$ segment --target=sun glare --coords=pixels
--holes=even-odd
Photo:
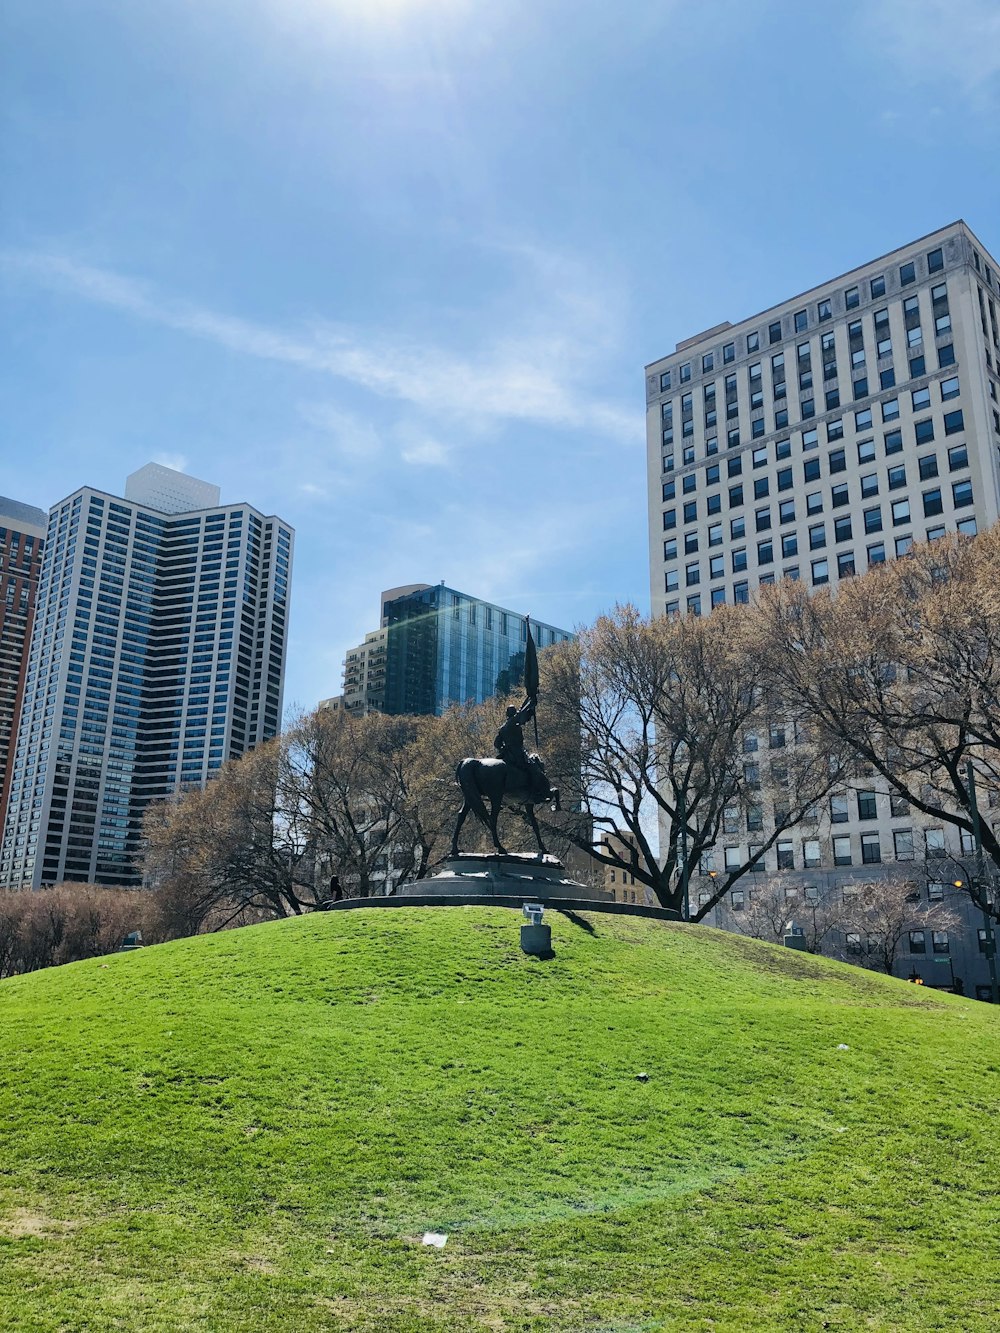
[[[337,12],[347,17],[353,17],[362,21],[376,23],[396,20],[421,13],[439,13],[456,12],[467,7],[468,0],[306,0],[309,5]]]

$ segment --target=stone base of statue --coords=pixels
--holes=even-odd
[[[560,860],[550,855],[522,853],[499,854],[464,853],[444,859],[430,878],[399,885],[395,897],[446,898],[490,897],[543,902],[556,899],[581,901],[614,902],[614,895],[602,889],[589,888],[574,880]]]

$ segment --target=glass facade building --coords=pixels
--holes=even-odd
[[[383,617],[386,630],[384,696],[384,711],[391,714],[440,714],[453,704],[484,702],[487,698],[517,690],[523,681],[527,626],[525,616],[440,584],[417,589],[383,604]],[[532,634],[539,649],[573,637],[567,631],[532,620]]]
[[[219,498],[217,489],[173,473],[175,494],[169,501],[148,485],[130,483],[125,500],[85,486],[51,509],[0,855],[0,887],[38,886],[68,880],[130,885],[140,882],[137,866],[143,815],[150,802],[207,781],[223,763],[277,734],[280,725],[293,533],[289,526],[244,504],[185,510],[183,504]],[[175,512],[162,512],[143,499],[171,505]],[[156,468],[158,482],[171,470]]]

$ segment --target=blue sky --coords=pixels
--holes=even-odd
[[[735,321],[962,215],[995,253],[1000,251],[1000,0],[704,0],[704,4],[530,0],[5,0],[0,24],[4,125],[0,154],[0,277],[5,311],[0,369],[0,492],[46,507],[84,482],[120,492],[126,474],[151,459],[182,467],[296,526],[297,547],[286,703],[308,706],[339,689],[343,652],[377,622],[379,590],[402,582],[441,580],[571,629],[622,599],[647,607],[643,368],[682,338],[727,318]]]

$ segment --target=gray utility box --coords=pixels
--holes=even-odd
[[[807,951],[807,942],[803,930],[794,923],[789,923],[782,941],[786,947],[801,951]]]
[[[551,929],[548,925],[538,924],[525,924],[520,927],[520,944],[522,951],[530,955],[545,955],[551,953]]]

